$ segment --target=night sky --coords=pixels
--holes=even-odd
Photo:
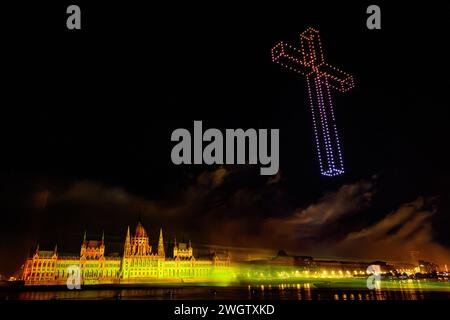
[[[82,31],[66,30],[66,3],[6,5],[2,24],[2,103],[0,121],[0,274],[13,274],[38,241],[43,249],[52,249],[56,243],[61,251],[78,253],[84,229],[90,238],[99,238],[104,229],[109,251],[120,251],[128,224],[134,227],[140,216],[153,242],[157,242],[157,232],[162,225],[167,238],[190,239],[199,247],[257,248],[318,256],[336,256],[410,261],[410,251],[418,251],[421,258],[450,264],[450,186],[448,70],[448,16],[450,5],[439,2],[426,6],[409,3],[388,4],[380,2],[295,4],[281,3],[245,5],[237,3],[144,5],[139,2],[99,2],[75,1],[82,9]],[[300,32],[311,26],[320,30],[325,56],[328,62],[354,75],[356,87],[345,94],[333,92],[338,126],[343,144],[346,174],[336,178],[321,177],[318,167],[305,81],[301,76],[283,70],[270,61],[270,48],[281,40],[298,44]],[[188,165],[175,166],[170,159],[172,130],[185,127],[192,132],[194,120],[203,120],[203,128],[280,128],[280,173],[275,177],[259,176],[259,165],[222,166]],[[382,8],[382,30],[366,29],[366,7],[374,3]]]

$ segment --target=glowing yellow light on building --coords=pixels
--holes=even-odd
[[[56,248],[52,251],[42,251],[37,247],[35,253],[26,260],[22,278],[26,285],[65,285],[69,276],[74,274],[73,268],[77,268],[81,284],[142,283],[155,281],[178,280],[188,278],[193,281],[202,281],[206,279],[223,282],[229,282],[233,275],[228,255],[211,259],[193,259],[193,250],[191,242],[175,244],[173,248],[173,253],[165,254],[162,229],[160,229],[158,247],[152,250],[147,233],[141,223],[137,224],[135,235],[132,235],[128,226],[124,247],[123,256],[105,255],[105,249],[104,234],[101,240],[88,240],[85,233],[81,247],[80,254],[72,257],[61,256]]]

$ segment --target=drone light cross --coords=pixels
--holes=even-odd
[[[327,176],[336,176],[344,173],[344,169],[341,146],[338,134],[331,96],[331,89],[335,89],[341,92],[345,92],[354,87],[354,81],[352,76],[332,66],[325,62],[320,39],[319,31],[310,27],[300,34],[300,49],[294,47],[286,43],[280,42],[272,48],[272,61],[279,64],[285,68],[303,75],[306,79],[309,99],[312,115],[317,151],[321,174]]]

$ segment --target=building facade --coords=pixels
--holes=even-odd
[[[194,257],[194,250],[190,241],[186,243],[179,243],[175,240],[173,245],[168,248],[170,252],[166,253],[166,247],[164,242],[162,228],[160,231],[158,245],[155,250],[151,247],[149,237],[141,222],[138,222],[134,235],[130,233],[130,229],[128,226],[122,255],[105,255],[104,234],[101,240],[87,240],[85,232],[79,255],[73,256],[67,256],[59,253],[56,246],[53,251],[42,251],[37,247],[35,252],[27,259],[23,267],[23,279],[26,285],[65,285],[69,278],[78,277],[81,285],[92,284],[113,284],[165,282],[213,281],[217,277],[221,277],[226,274],[230,266],[230,256],[226,253],[211,253],[205,258]]]

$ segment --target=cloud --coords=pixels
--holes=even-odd
[[[246,172],[221,167],[200,173],[174,200],[163,199],[155,201],[131,194],[124,189],[88,181],[77,182],[61,190],[51,190],[36,197],[39,206],[45,201],[46,211],[66,210],[68,221],[77,219],[89,225],[93,223],[104,225],[111,233],[124,232],[112,229],[128,219],[130,224],[135,223],[138,213],[142,216],[146,225],[156,229],[162,225],[171,237],[184,235],[198,244],[247,248],[259,248],[236,251],[241,257],[257,252],[266,254],[282,249],[299,254],[342,256],[373,259],[408,260],[410,251],[421,251],[421,257],[436,261],[450,257],[448,250],[434,240],[431,219],[434,213],[429,207],[427,200],[422,198],[401,205],[390,213],[379,212],[371,222],[360,216],[370,206],[376,192],[376,177],[347,184],[325,194],[313,203],[294,209],[287,207],[280,177],[266,181],[262,184],[255,186],[243,183]],[[360,223],[354,223],[356,217]]]
[[[313,255],[323,251],[321,247],[324,242],[331,241],[336,241],[336,232],[332,229],[334,225],[338,223],[343,226],[347,223],[352,216],[357,214],[367,207],[368,207],[375,192],[375,187],[376,177],[359,181],[351,184],[347,184],[332,192],[329,192],[313,203],[302,208],[298,208],[282,218],[275,214],[265,218],[257,222],[252,222],[260,226],[260,233],[253,239],[252,243],[289,250],[296,253]],[[238,226],[238,221],[234,221],[233,224]]]
[[[123,188],[111,187],[106,185],[85,180],[85,181],[76,182],[66,189],[61,192],[53,192],[51,196],[51,200],[54,204],[61,202],[76,202],[80,204],[91,204],[95,203],[98,204],[105,203],[117,205],[128,205],[141,202],[143,200],[126,192]]]
[[[224,183],[230,171],[220,167],[214,170],[202,172],[192,183],[186,186],[181,194],[177,195],[174,199],[169,198],[154,200],[135,195],[122,188],[87,180],[75,182],[65,187],[57,186],[44,193],[38,192],[32,196],[40,207],[41,199],[45,193],[46,209],[40,219],[40,224],[49,227],[43,231],[47,234],[48,228],[55,225],[55,217],[61,217],[62,212],[65,218],[59,221],[57,227],[62,230],[66,229],[72,232],[81,232],[86,229],[98,233],[105,229],[107,233],[116,234],[123,234],[128,224],[133,228],[139,216],[144,223],[153,233],[161,227],[172,237],[183,235],[193,237],[194,231],[202,227],[204,223],[201,218],[202,214],[207,208],[216,191]],[[199,241],[204,240],[200,237]]]
[[[374,193],[373,189],[374,185],[374,179],[370,180],[363,180],[353,184],[344,185],[335,192],[331,192],[322,197],[317,203],[312,204],[305,209],[300,209],[295,212],[291,218],[287,219],[287,224],[298,225],[308,225],[309,227],[322,226],[359,211],[367,206],[370,202]]]
[[[269,185],[276,184],[281,181],[281,170],[279,170],[276,175],[268,177],[270,178],[268,179],[266,184]]]
[[[228,174],[229,173],[225,168],[221,167],[219,167],[219,168],[213,171],[206,171],[200,174],[197,179],[197,183],[200,185],[206,186],[208,187],[215,188],[221,185]]]
[[[415,251],[419,251],[419,257],[440,263],[448,263],[450,260],[450,252],[448,249],[436,242],[433,236],[433,231],[431,218],[435,212],[429,208],[429,202],[433,200],[420,197],[413,201],[402,205],[379,221],[360,230],[356,230],[348,234],[348,236],[330,249],[339,254],[357,253],[358,256],[367,257],[377,257],[381,259],[398,260],[405,260],[409,261],[411,259],[410,252]]]

